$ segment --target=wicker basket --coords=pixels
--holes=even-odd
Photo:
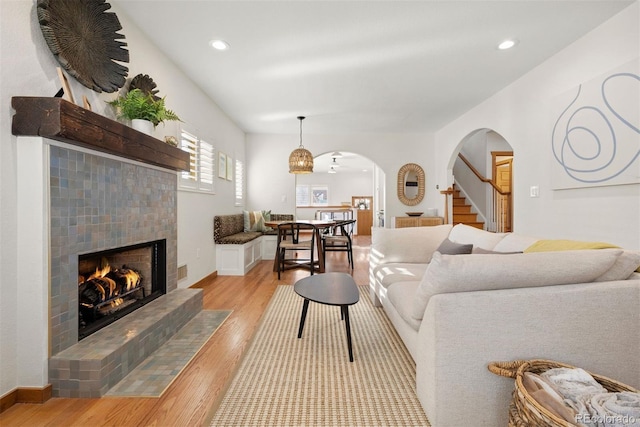
[[[548,360],[521,360],[509,362],[494,362],[489,364],[488,370],[497,375],[515,379],[515,389],[513,393],[513,398],[509,406],[509,427],[577,427],[577,425],[559,418],[537,402],[527,391],[523,385],[523,377],[525,372],[540,374],[550,369],[559,367],[570,368],[576,368],[573,366]],[[590,373],[597,382],[610,392],[619,392],[626,391],[639,392],[631,387],[606,377],[595,375]]]

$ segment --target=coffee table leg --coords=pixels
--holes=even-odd
[[[349,354],[349,358],[350,362],[353,362],[353,358],[352,341],[351,336],[350,321],[349,316],[348,305],[342,306],[342,308],[344,316],[345,323],[347,338],[348,350]]]
[[[307,312],[309,304],[309,300],[308,299],[304,299],[300,323],[299,327],[298,338],[301,338],[303,330]]]

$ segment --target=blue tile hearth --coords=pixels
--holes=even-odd
[[[49,373],[54,397],[100,397],[119,382],[143,361],[167,342],[185,325],[193,319],[202,309],[202,289],[177,289],[159,298],[50,358],[49,363]]]

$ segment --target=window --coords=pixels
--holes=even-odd
[[[189,171],[184,171],[180,173],[179,187],[185,189],[189,189],[212,193],[214,192],[215,156],[215,150],[212,144],[202,140],[186,131],[181,132],[180,148],[189,153],[190,157]]]
[[[244,166],[241,160],[236,159],[235,164],[235,206],[244,206]]]

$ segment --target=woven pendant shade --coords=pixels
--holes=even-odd
[[[306,117],[300,116],[298,118],[300,121],[300,146],[291,153],[289,157],[289,172],[295,174],[303,174],[312,173],[314,164],[313,156],[311,152],[303,147],[302,142],[302,121]]]
[[[290,154],[289,159],[289,172],[296,174],[304,174],[313,172],[313,165],[314,165],[312,153],[304,148],[297,148]]]

